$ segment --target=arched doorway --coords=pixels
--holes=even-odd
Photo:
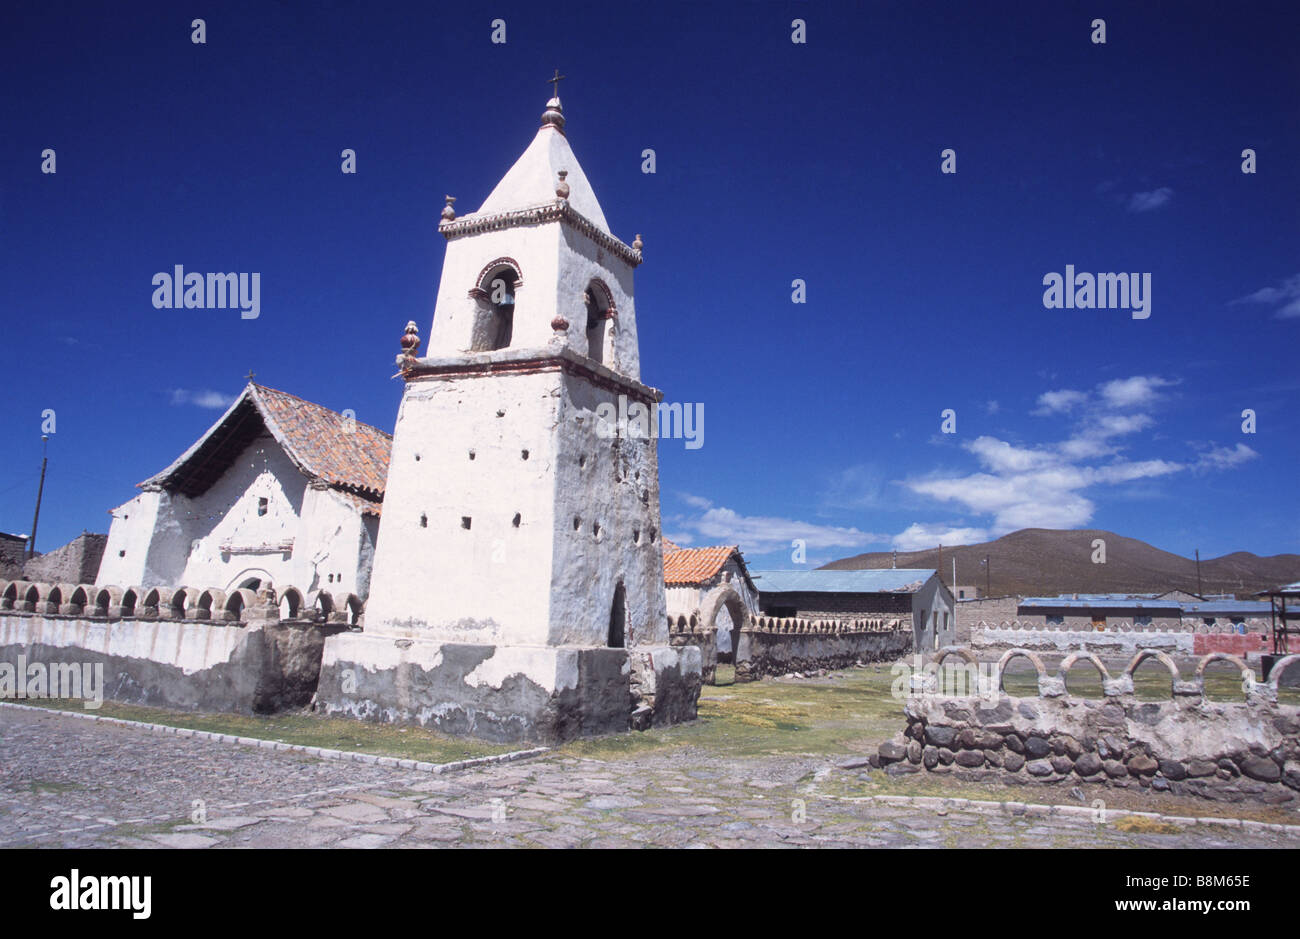
[[[713,684],[730,684],[736,681],[737,667],[750,656],[741,632],[749,626],[750,614],[740,595],[732,584],[728,582],[719,585],[706,595],[701,605],[700,622],[703,628],[715,630],[715,647],[717,667],[714,671]]]
[[[608,648],[623,648],[625,644],[626,602],[624,584],[620,580],[615,589],[610,611],[607,640]]]

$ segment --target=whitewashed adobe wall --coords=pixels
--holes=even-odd
[[[913,623],[917,651],[930,652],[954,643],[956,631],[954,602],[938,576],[934,574],[913,596]],[[934,617],[938,612],[937,625]]]
[[[116,509],[96,584],[140,585],[211,584],[230,590],[251,578],[365,596],[368,584],[374,525],[366,523],[352,503],[331,490],[313,488],[268,433],[255,440],[207,491],[194,498],[162,491],[146,491]],[[258,515],[260,498],[267,498],[266,515]]]

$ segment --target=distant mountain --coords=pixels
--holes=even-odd
[[[991,568],[991,595],[1054,595],[1062,593],[1159,592],[1177,589],[1195,593],[1198,587],[1196,561],[1154,547],[1142,541],[1102,530],[1069,530],[1023,529],[986,543],[941,548],[918,551],[897,553],[897,568],[936,568],[946,584],[952,587],[952,561],[957,560],[957,584],[986,590],[986,572],[981,562],[988,556]],[[1245,596],[1282,584],[1300,580],[1300,554],[1286,554],[1263,557],[1239,551],[1218,558],[1201,560],[1201,593],[1230,593]],[[831,562],[824,569],[879,569],[891,567],[892,552],[871,552]],[[1092,562],[1096,538],[1105,541],[1105,564]]]

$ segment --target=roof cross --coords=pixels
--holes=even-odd
[[[554,72],[554,77],[547,82],[553,84],[553,93],[552,97],[558,98],[558,83],[567,77],[560,75],[557,67]]]
[[[250,369],[249,373],[245,376],[248,381],[252,383],[255,377],[255,373]]]

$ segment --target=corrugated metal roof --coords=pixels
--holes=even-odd
[[[800,592],[823,593],[913,593],[937,573],[934,569],[869,569],[865,570],[783,570],[751,571],[751,577],[760,593],[785,593]]]
[[[1271,608],[1271,603],[1260,601],[1218,600],[1220,601],[1192,602],[1180,604],[1185,613],[1198,615],[1267,614]]]
[[[1268,613],[1270,603],[1257,601],[1217,601],[1189,602],[1128,598],[1110,595],[1079,595],[1078,600],[1070,595],[1063,597],[1023,597],[1018,604],[1020,608],[1056,609],[1176,611],[1190,615],[1250,615]]]
[[[1147,599],[1123,598],[1109,598],[1101,596],[1089,598],[1082,594],[1077,600],[1072,595],[1064,597],[1027,597],[1020,599],[1019,607],[1098,609],[1153,609],[1176,610],[1181,606],[1175,601]]]

